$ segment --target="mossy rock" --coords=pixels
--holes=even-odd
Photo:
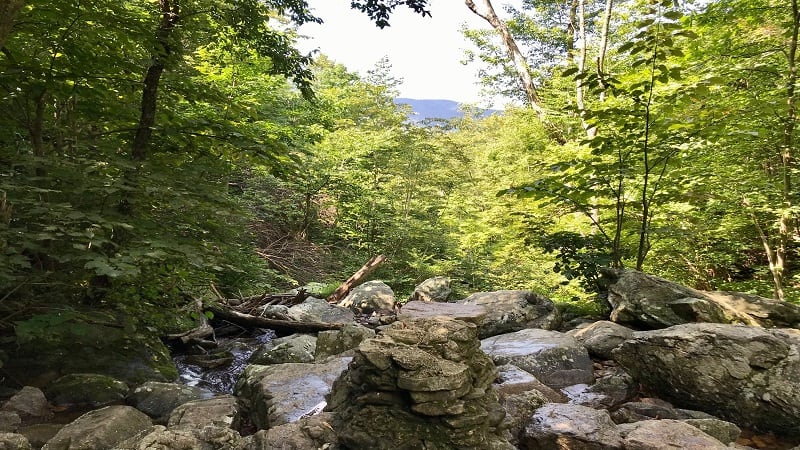
[[[146,381],[174,381],[179,375],[168,350],[158,337],[148,330],[137,329],[133,321],[119,313],[98,311],[84,312],[65,310],[35,316],[15,324],[15,331],[17,338],[17,347],[6,349],[11,356],[4,369],[12,377],[18,379],[30,379],[34,374],[51,373],[56,377],[72,373],[91,373],[109,375],[130,384],[138,385]]]
[[[46,390],[46,396],[53,405],[88,405],[94,407],[106,406],[124,400],[128,394],[129,388],[124,382],[110,376],[98,374],[82,373],[78,374],[69,374],[61,377],[49,385]]]

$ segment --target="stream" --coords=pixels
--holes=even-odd
[[[273,330],[256,330],[256,333],[242,332],[237,335],[228,335],[216,338],[219,347],[207,350],[194,348],[184,349],[172,349],[173,360],[178,370],[181,384],[199,387],[216,393],[231,394],[238,378],[248,364],[249,358],[258,347],[269,342],[276,337]]]

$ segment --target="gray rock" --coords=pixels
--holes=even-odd
[[[453,303],[444,303],[416,301],[411,301],[403,305],[397,316],[398,320],[406,320],[422,318],[440,317],[447,317],[458,320],[474,323],[479,326],[486,317],[488,312],[484,306],[478,305],[468,305]]]
[[[332,413],[321,413],[298,421],[281,425],[265,430],[261,430],[247,438],[247,450],[301,450],[330,448],[337,443],[336,435],[330,424],[332,420]]]
[[[602,275],[610,282],[608,289],[608,300],[613,309],[610,316],[612,321],[646,328],[657,329],[687,323],[701,322],[739,324],[768,327],[800,327],[800,306],[789,303],[746,294],[723,292],[709,292],[692,289],[664,279],[632,270],[622,270],[606,269]]]
[[[315,410],[325,399],[325,395],[329,392],[334,381],[346,368],[351,358],[344,357],[333,359],[323,364],[289,363],[269,366],[249,365],[240,377],[234,392],[239,399],[243,407],[242,413],[260,430],[296,421]]]
[[[515,446],[519,446],[521,437],[523,431],[530,421],[536,410],[549,403],[548,397],[538,390],[532,389],[533,390],[524,391],[511,394],[502,394],[498,391],[498,396],[501,404],[506,413],[505,423],[511,436],[510,442]]]
[[[718,440],[724,444],[729,444],[735,442],[739,437],[741,433],[741,429],[735,424],[720,419],[712,418],[706,418],[702,419],[685,419],[684,422],[697,428]]]
[[[46,390],[47,398],[55,405],[86,405],[94,407],[105,406],[123,401],[128,394],[129,388],[127,384],[111,376],[99,374],[77,373],[63,376],[51,383]]]
[[[316,351],[314,356],[315,360],[321,361],[331,356],[340,355],[356,348],[362,341],[375,337],[375,331],[369,328],[356,324],[349,324],[344,326],[339,330],[329,330],[319,332],[317,336]]]
[[[396,303],[394,293],[388,285],[381,281],[367,281],[366,282],[352,289],[348,295],[343,300],[338,303],[338,306],[355,310],[363,314],[368,314],[374,312],[379,312],[392,311]]]
[[[530,422],[525,428],[520,439],[520,448],[524,450],[555,449],[588,450],[623,449],[622,436],[606,411],[598,410],[580,405],[566,404],[548,404],[536,410]]]
[[[554,388],[560,388],[580,383],[591,384],[594,380],[592,362],[585,347],[578,343],[575,339],[560,332],[537,329],[526,329],[519,331],[488,338],[481,340],[481,349],[491,357],[496,365],[512,364],[532,374],[543,383]]]
[[[455,303],[467,305],[480,305],[485,307],[489,313],[479,327],[479,335],[481,339],[488,337],[520,330],[527,328],[540,328],[550,330],[557,329],[561,323],[560,315],[552,301],[545,297],[530,291],[521,291],[506,290],[491,292],[475,293],[466,298]]]
[[[408,301],[437,302],[446,302],[452,291],[450,286],[451,280],[447,277],[440,276],[427,279],[415,287]]]
[[[574,403],[595,408],[614,409],[620,405],[631,400],[638,392],[639,386],[631,376],[622,370],[618,370],[613,373],[597,379],[593,385],[587,387],[584,391],[585,395],[581,395],[577,398],[572,400]]]
[[[672,450],[676,449],[695,450],[705,450],[726,449],[727,446],[699,429],[681,421],[669,419],[662,420],[649,420],[623,425],[619,427],[624,437],[625,450]]]
[[[718,324],[685,324],[662,330],[639,332],[613,352],[615,360],[647,389],[680,406],[712,412],[722,418],[743,426],[785,435],[800,435],[800,330],[767,330],[753,327]]]
[[[264,365],[288,363],[305,363],[314,361],[317,341],[317,337],[309,334],[292,334],[292,335],[274,339],[256,349],[251,356],[249,360],[250,364]]]
[[[64,427],[49,441],[43,446],[42,450],[105,450],[115,448],[117,444],[141,432],[152,429],[152,424],[148,416],[132,407],[115,405],[88,412]]]
[[[343,448],[368,448],[377,450],[446,449],[513,449],[502,427],[505,413],[491,387],[497,373],[490,359],[479,348],[476,325],[443,317],[400,321],[392,324],[376,337],[360,344],[348,369],[337,379],[327,400],[327,410],[334,413],[332,425]]]
[[[28,440],[22,434],[8,433],[2,432],[0,435],[0,450],[31,450],[32,447]]]
[[[206,399],[213,397],[213,393],[207,390],[201,388],[174,383],[151,382],[147,382],[136,388],[130,396],[129,401],[136,408],[154,418],[167,418],[172,411],[180,405],[193,400]]]
[[[547,403],[563,403],[567,401],[567,397],[550,387],[542,383],[533,375],[511,364],[506,364],[497,367],[498,375],[495,381],[494,386],[501,400],[506,397],[534,390],[541,394],[547,399]]]
[[[12,433],[16,431],[19,427],[21,423],[21,419],[17,412],[11,411],[0,411],[0,432]]]
[[[567,332],[586,347],[590,354],[599,358],[610,359],[612,351],[626,340],[633,337],[633,330],[613,322],[605,321],[597,321],[587,326]]]
[[[710,419],[715,417],[711,415],[700,411],[677,408],[665,401],[657,399],[642,399],[643,401],[624,403],[613,412],[612,417],[615,422],[619,424],[624,423],[631,423],[644,420],[663,419],[679,420],[692,419]]]
[[[149,450],[153,449],[162,450],[250,450],[244,438],[237,432],[227,427],[216,425],[206,425],[198,428],[189,428],[169,429],[159,426],[149,433],[126,441],[113,450]]]
[[[40,424],[34,424],[22,427],[16,432],[24,436],[33,448],[39,449],[56,435],[66,424],[48,423],[42,423]]]
[[[326,323],[343,323],[348,324],[354,321],[354,314],[350,309],[332,305],[325,300],[312,297],[308,297],[303,303],[290,307],[287,312],[287,315],[290,319],[300,321],[314,321]]]
[[[230,428],[234,426],[234,422],[238,413],[238,408],[237,399],[230,395],[225,395],[208,399],[194,400],[180,405],[174,409],[170,415],[168,423],[168,428],[173,429],[198,429],[208,426]]]
[[[48,402],[43,392],[38,388],[30,386],[25,386],[4,403],[0,410],[15,413],[23,420],[30,419],[44,419],[50,417],[51,413]]]

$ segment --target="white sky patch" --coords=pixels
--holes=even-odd
[[[404,81],[399,88],[401,97],[420,99],[443,99],[488,106],[481,99],[476,66],[460,64],[464,57],[464,49],[472,47],[459,30],[465,24],[470,28],[489,28],[486,22],[472,13],[461,0],[431,0],[430,9],[433,17],[422,17],[406,7],[398,7],[390,19],[391,26],[381,29],[375,26],[365,14],[350,8],[350,0],[309,0],[309,4],[316,15],[324,20],[323,25],[307,24],[300,28],[300,33],[311,38],[300,44],[300,49],[305,52],[317,49],[335,61],[346,66],[350,70],[365,75],[383,56],[388,56],[393,76]],[[497,4],[496,9],[501,13],[501,5]]]

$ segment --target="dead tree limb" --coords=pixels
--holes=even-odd
[[[327,298],[328,303],[337,303],[343,299],[351,289],[357,285],[386,260],[385,255],[379,255],[371,258],[369,261],[350,277],[331,294]]]
[[[242,313],[226,308],[223,305],[217,304],[206,305],[206,311],[213,313],[216,319],[225,320],[238,325],[249,327],[272,329],[278,333],[311,332],[315,332],[327,330],[337,330],[342,328],[345,324],[337,323],[330,323],[307,321],[300,321],[271,319]]]

